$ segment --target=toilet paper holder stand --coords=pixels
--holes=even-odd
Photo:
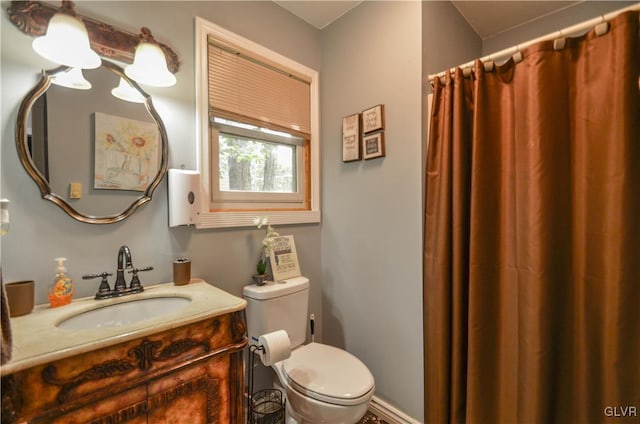
[[[285,410],[286,400],[283,399],[283,395],[281,391],[277,389],[264,389],[254,393],[254,380],[255,358],[258,357],[260,352],[264,353],[264,346],[251,344],[249,348],[249,362],[247,404],[247,420],[248,424],[285,424]]]

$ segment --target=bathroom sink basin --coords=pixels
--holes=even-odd
[[[57,324],[58,328],[75,330],[104,328],[121,326],[159,317],[168,314],[179,311],[190,303],[191,299],[183,297],[156,297],[131,300],[105,306],[76,314],[63,320]]]

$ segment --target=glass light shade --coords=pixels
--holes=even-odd
[[[61,72],[55,75],[52,80],[53,84],[74,89],[87,90],[91,89],[92,86],[90,82],[85,79],[81,69],[79,68],[72,68],[65,72]]]
[[[76,18],[63,13],[57,13],[51,18],[45,35],[35,39],[32,44],[33,49],[41,56],[47,59],[57,63],[75,68],[91,69],[99,67],[101,63],[101,58],[90,47],[90,43],[87,31],[83,22]]]
[[[129,77],[142,84],[157,87],[167,87],[175,85],[176,81],[175,77],[167,68],[165,55],[162,50],[158,45],[147,42],[142,42],[137,46],[133,64],[126,67],[125,74]]]
[[[126,81],[122,78],[120,78],[119,85],[111,90],[112,95],[117,98],[127,101],[137,103],[144,103],[145,99],[143,95]]]

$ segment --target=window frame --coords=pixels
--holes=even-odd
[[[271,224],[290,224],[317,223],[321,220],[320,197],[320,140],[319,105],[319,77],[318,72],[298,63],[267,48],[196,16],[195,21],[196,66],[196,158],[198,170],[200,172],[201,198],[207,200],[200,203],[199,219],[195,227],[200,229],[254,226],[253,220],[256,215],[268,215]],[[210,160],[211,156],[208,93],[208,35],[233,46],[277,67],[302,76],[310,81],[311,136],[307,148],[309,171],[306,176],[307,181],[298,183],[306,186],[309,207],[303,210],[282,210],[278,208],[260,209],[241,211],[220,211],[210,210],[211,188],[211,169]],[[286,208],[286,203],[281,204]]]
[[[239,128],[226,124],[215,122],[210,127],[211,177],[210,185],[211,191],[210,205],[216,203],[222,211],[232,209],[263,210],[282,209],[305,209],[306,188],[304,183],[306,178],[305,173],[305,138],[294,136],[290,141],[281,136],[269,134],[261,134],[256,131]],[[296,192],[248,192],[228,190],[220,190],[220,177],[216,178],[220,171],[219,156],[219,137],[220,133],[247,139],[253,139],[270,143],[295,147],[295,169],[294,167]],[[219,209],[213,205],[213,211]]]

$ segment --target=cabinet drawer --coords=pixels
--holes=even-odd
[[[33,424],[39,423],[56,424],[108,424],[112,423],[131,424],[147,424],[147,410],[146,387],[142,385],[113,396],[107,397],[103,399],[98,403],[85,406],[71,412],[52,417],[41,417],[32,421]]]

